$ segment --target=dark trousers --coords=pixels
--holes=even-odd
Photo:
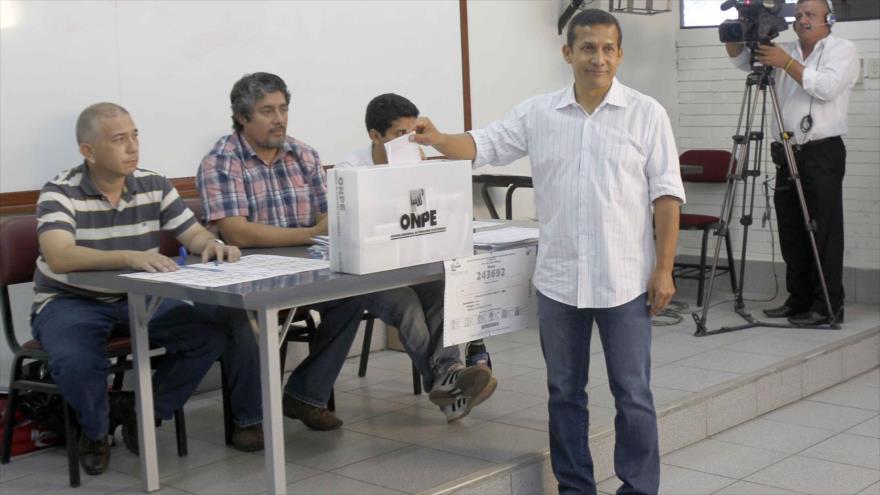
[[[838,311],[843,304],[844,296],[842,281],[844,242],[844,226],[842,194],[842,184],[845,171],[846,150],[842,139],[836,137],[807,144],[795,152],[795,161],[800,175],[808,212],[816,225],[815,240],[833,311]],[[776,155],[777,173],[774,200],[777,216],[781,252],[786,265],[786,285],[789,295],[786,305],[800,312],[811,310],[825,314],[826,308],[808,234],[796,189],[787,166]]]

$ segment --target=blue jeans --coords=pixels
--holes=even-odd
[[[443,326],[444,282],[439,281],[382,291],[366,295],[366,309],[387,324],[398,328],[401,342],[416,368],[421,374],[425,390],[430,391],[435,380],[439,379],[453,364],[460,363],[460,351],[458,346],[443,347]]]
[[[334,384],[339,374],[356,335],[365,307],[365,300],[362,296],[343,299],[321,303],[309,306],[310,309],[318,311],[321,316],[321,322],[318,327],[311,351],[305,360],[294,370],[285,386],[285,392],[299,400],[316,407],[325,408]]]
[[[605,308],[578,308],[555,301],[538,292],[540,341],[546,363],[549,394],[549,426],[552,468],[557,479],[560,494],[596,494],[596,487],[588,441],[589,412],[587,392],[591,334],[594,319],[599,330],[605,357],[610,389],[614,397],[616,406],[614,465],[616,474],[623,483],[617,494],[657,494],[659,486],[659,453],[656,417],[650,385],[651,323],[646,293],[619,307]]]
[[[262,412],[259,349],[259,345],[247,317],[247,313],[243,310],[197,303],[196,307],[209,315],[219,323],[226,332],[228,344],[221,357],[226,373],[225,379],[230,393],[230,407],[234,424],[240,427],[250,426],[262,422]]]
[[[285,392],[306,403],[319,408],[325,408],[334,384],[353,342],[363,314],[365,301],[362,296],[310,305],[309,309],[317,311],[321,314],[321,322],[317,329],[315,340],[308,356],[294,371],[285,385]],[[246,311],[240,309],[206,306],[200,306],[212,314],[218,321],[223,322],[230,340],[230,345],[223,354],[230,390],[230,399],[234,421],[240,427],[262,422],[262,401],[258,343],[253,333]]]
[[[107,435],[109,426],[108,383],[109,362],[106,356],[106,344],[111,335],[129,335],[129,313],[127,300],[109,303],[80,298],[62,298],[51,300],[32,320],[32,333],[49,354],[49,367],[52,378],[76,413],[84,434],[94,441]],[[160,305],[148,325],[150,346],[165,347],[167,355],[159,364],[153,375],[154,411],[156,416],[163,419],[171,419],[174,412],[186,402],[213,363],[226,348],[226,338],[213,321],[192,307],[180,301],[166,299]]]

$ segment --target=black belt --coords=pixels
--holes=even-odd
[[[838,141],[842,140],[840,136],[833,136],[831,137],[809,141],[803,144],[796,144],[792,146],[793,150],[796,152],[800,152],[808,150],[817,146],[830,143],[831,142]]]

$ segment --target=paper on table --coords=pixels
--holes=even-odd
[[[221,263],[217,265],[210,263],[187,265],[182,269],[172,272],[159,272],[155,273],[141,272],[120,275],[126,277],[201,287],[218,287],[268,278],[276,276],[329,268],[329,262],[324,260],[271,255],[248,255],[233,263]]]
[[[475,232],[473,236],[473,242],[475,247],[486,247],[490,248],[509,247],[522,244],[537,242],[539,232],[537,228],[517,227],[506,227],[501,229],[483,230]]]
[[[409,137],[415,133],[411,132],[385,143],[385,148],[389,165],[404,164],[412,164],[422,161],[422,156],[420,152],[420,146],[416,143],[409,141]]]
[[[493,222],[494,221],[489,221],[473,220],[472,225],[474,230],[490,227],[501,225],[502,223],[501,221]]]

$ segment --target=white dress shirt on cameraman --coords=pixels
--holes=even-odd
[[[775,70],[776,87],[784,126],[787,131],[795,133],[793,143],[800,144],[848,133],[847,116],[850,93],[858,75],[859,69],[858,54],[853,42],[829,35],[818,42],[810,55],[805,60],[798,40],[776,44],[803,66],[803,86],[781,68]],[[746,71],[751,71],[750,61],[751,51],[747,48],[736,57],[731,58],[734,65]],[[801,121],[808,114],[812,115],[812,128],[805,133],[800,129]],[[779,133],[774,119],[774,139],[778,140]]]

